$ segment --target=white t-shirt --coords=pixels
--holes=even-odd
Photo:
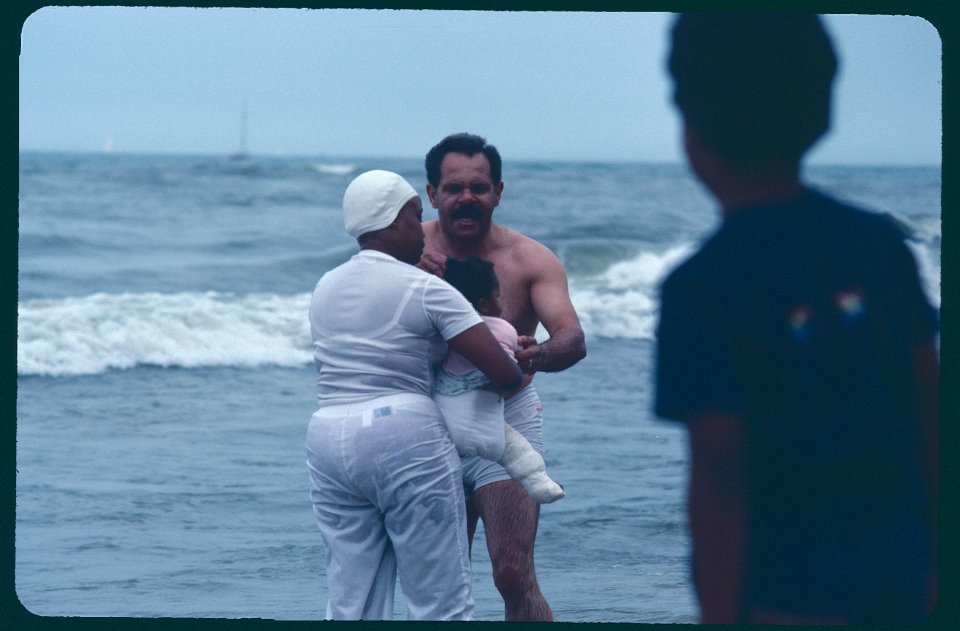
[[[409,392],[431,396],[433,364],[442,360],[446,352],[446,341],[483,321],[460,292],[441,279],[379,251],[363,250],[347,262],[328,272],[317,283],[312,296],[309,315],[316,367],[318,372],[317,395],[320,404],[356,403],[387,395]]]

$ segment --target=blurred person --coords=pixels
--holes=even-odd
[[[904,234],[888,216],[855,208],[808,186],[800,175],[803,155],[829,128],[831,88],[838,61],[818,15],[713,13],[680,15],[673,28],[668,65],[675,84],[674,100],[682,117],[684,147],[692,171],[719,203],[723,220],[716,232],[663,282],[657,338],[656,413],[687,425],[690,445],[689,517],[693,548],[692,569],[703,623],[829,624],[912,623],[925,618],[936,599],[936,532],[939,374],[937,315],[925,296]]]

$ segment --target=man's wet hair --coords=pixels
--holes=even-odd
[[[828,130],[830,123],[831,86],[837,70],[837,57],[820,18],[816,14],[746,13],[690,13],[679,16],[672,30],[672,45],[667,65],[675,83],[674,102],[705,144],[723,158],[738,166],[753,166],[766,162],[783,163],[798,162],[810,147]]]
[[[441,175],[440,169],[443,158],[449,153],[461,153],[472,156],[478,153],[483,153],[489,162],[490,166],[491,177],[495,185],[500,183],[502,179],[502,160],[496,147],[487,143],[485,138],[470,133],[456,133],[448,136],[430,149],[426,156],[425,163],[428,182],[434,187],[438,186]]]
[[[480,299],[487,298],[491,296],[499,285],[493,263],[474,256],[470,256],[464,259],[447,258],[444,279],[463,294],[472,305],[476,308]]]

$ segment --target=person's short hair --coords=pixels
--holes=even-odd
[[[441,174],[441,164],[445,155],[449,153],[461,153],[471,156],[477,153],[483,153],[489,161],[492,181],[495,185],[500,183],[502,179],[502,161],[499,153],[495,146],[488,144],[484,138],[470,133],[456,133],[448,136],[430,149],[426,156],[425,163],[428,182],[435,187],[439,185]]]
[[[674,101],[687,121],[696,129],[702,141],[723,158],[742,166],[771,161],[780,162],[799,161],[807,150],[828,130],[830,123],[831,87],[837,68],[837,58],[820,18],[816,14],[746,13],[691,13],[680,15],[673,26],[668,68],[675,82]]]
[[[500,284],[494,270],[493,263],[474,256],[469,256],[464,259],[447,258],[444,279],[463,294],[472,305],[476,308],[480,299],[489,298]]]

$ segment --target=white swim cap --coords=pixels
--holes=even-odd
[[[402,177],[398,174],[382,170],[371,170],[360,175],[351,182],[344,193],[343,204],[344,225],[347,233],[352,237],[356,238],[363,234],[387,227],[395,220],[399,212],[408,201],[417,196],[415,189]]]

